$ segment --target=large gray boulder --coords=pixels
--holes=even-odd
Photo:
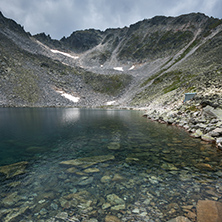
[[[214,108],[208,105],[209,106],[204,107],[203,110],[203,115],[210,118],[216,118],[222,120],[222,109],[218,108]]]

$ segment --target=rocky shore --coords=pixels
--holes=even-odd
[[[222,99],[221,95],[217,94],[212,94],[214,95],[210,95],[200,96],[196,95],[193,99],[190,100],[178,105],[174,105],[173,107],[151,107],[153,106],[148,107],[146,112],[144,116],[152,120],[157,121],[161,123],[171,124],[176,126],[181,127],[188,131],[192,137],[196,138],[200,138],[206,142],[215,143],[218,149],[222,150]]]

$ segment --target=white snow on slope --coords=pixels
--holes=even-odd
[[[107,105],[111,105],[115,103],[117,101],[110,101],[105,104]]]
[[[129,70],[133,70],[135,67],[133,64],[131,68],[129,68]]]
[[[123,71],[123,67],[115,67],[112,69],[119,71]]]
[[[80,99],[80,97],[76,97],[66,93],[62,91],[55,91],[59,93],[64,97],[75,103],[77,103]]]
[[[78,59],[79,57],[80,56],[75,56],[71,55],[68,53],[62,52],[58,50],[49,49],[51,50],[51,52],[64,55],[65,56],[75,59]]]

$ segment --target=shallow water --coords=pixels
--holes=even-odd
[[[0,108],[0,167],[22,161],[28,162],[25,172],[16,176],[6,178],[4,174],[0,174],[0,217],[2,221],[12,220],[19,221],[87,221],[103,221],[107,214],[113,215],[124,221],[166,221],[177,216],[193,216],[192,221],[195,221],[196,205],[198,200],[206,199],[222,201],[222,153],[217,150],[215,146],[190,137],[188,133],[182,129],[153,122],[141,117],[143,112],[137,111],[86,109],[62,108]],[[60,164],[60,162],[78,158],[101,156],[115,156],[104,162],[96,162],[89,166]]]

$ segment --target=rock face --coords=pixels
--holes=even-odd
[[[61,43],[65,43],[63,44],[65,45],[76,52],[83,52],[88,50],[94,47],[100,43],[102,39],[102,32],[98,30],[91,29],[87,30],[74,32],[68,37],[66,39],[65,37],[61,39]]]
[[[200,222],[221,222],[222,220],[222,203],[214,201],[208,200],[199,200],[197,204],[197,221]]]
[[[25,172],[25,170],[27,166],[28,162],[24,161],[16,163],[13,164],[0,167],[0,173],[4,174],[6,177],[8,179],[18,175],[26,173]]]

